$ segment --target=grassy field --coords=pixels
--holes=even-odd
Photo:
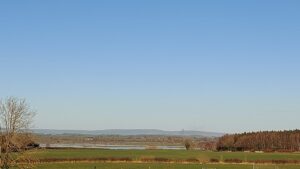
[[[253,165],[235,164],[173,164],[151,163],[54,163],[50,164],[41,164],[36,166],[36,169],[253,169]],[[255,164],[254,169],[299,169],[299,165],[256,165]]]
[[[64,159],[71,158],[85,158],[108,157],[114,157],[118,158],[127,157],[133,160],[139,160],[143,158],[153,158],[157,157],[170,159],[173,160],[197,159],[201,161],[208,161],[213,158],[222,161],[228,159],[239,159],[244,161],[259,160],[300,160],[300,153],[261,153],[239,152],[217,152],[201,151],[193,150],[189,151],[183,150],[114,150],[92,149],[42,149],[32,152],[31,152],[35,157],[39,159],[58,158]]]
[[[254,168],[253,168],[253,164],[245,163],[247,164],[240,164],[218,163],[212,164],[204,163],[213,158],[222,161],[228,159],[239,159],[246,162],[253,160],[300,160],[300,153],[258,153],[236,152],[217,152],[199,151],[193,150],[189,151],[183,150],[115,150],[93,149],[39,149],[41,150],[30,151],[30,154],[37,159],[54,159],[67,160],[56,163],[52,162],[37,164],[36,168],[38,169],[300,169],[300,165],[294,164],[255,164]],[[95,158],[128,158],[133,161],[121,162],[114,161],[112,162],[104,162],[89,160]],[[142,158],[163,158],[173,160],[171,163],[149,162],[142,162]],[[188,159],[196,159],[200,161],[196,163],[189,163],[175,162],[178,160],[186,160]],[[76,161],[78,162],[66,161],[69,159],[84,159],[87,161]]]

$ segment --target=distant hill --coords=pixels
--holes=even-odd
[[[220,137],[224,135],[224,133],[211,132],[197,131],[190,130],[174,131],[167,131],[155,129],[116,129],[96,130],[63,130],[43,129],[32,129],[33,133],[40,134],[44,134],[61,135],[66,134],[71,135],[69,134],[89,135],[124,135],[122,136],[131,135],[156,135],[177,136],[190,136],[209,137]]]

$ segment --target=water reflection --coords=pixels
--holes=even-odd
[[[185,147],[183,146],[156,146],[138,145],[110,145],[96,144],[92,144],[85,143],[81,144],[42,144],[39,145],[43,148],[49,147],[47,148],[95,148],[102,149],[121,150],[138,150],[153,149],[172,150],[178,150],[185,149]]]

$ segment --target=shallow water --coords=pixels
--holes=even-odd
[[[102,149],[121,150],[130,150],[130,149],[134,150],[138,150],[153,149],[175,150],[185,149],[185,147],[183,146],[156,146],[138,145],[111,145],[97,144],[93,144],[83,143],[81,144],[78,143],[74,144],[51,144],[46,147],[55,148],[97,148]],[[40,144],[40,147],[45,148],[46,146],[46,144]]]

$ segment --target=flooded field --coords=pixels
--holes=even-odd
[[[94,148],[101,149],[120,150],[143,150],[152,149],[171,150],[182,150],[186,148],[183,146],[156,146],[138,145],[116,145],[98,144],[81,143],[69,144],[63,144],[57,143],[59,144],[41,144],[39,145],[43,148]]]

